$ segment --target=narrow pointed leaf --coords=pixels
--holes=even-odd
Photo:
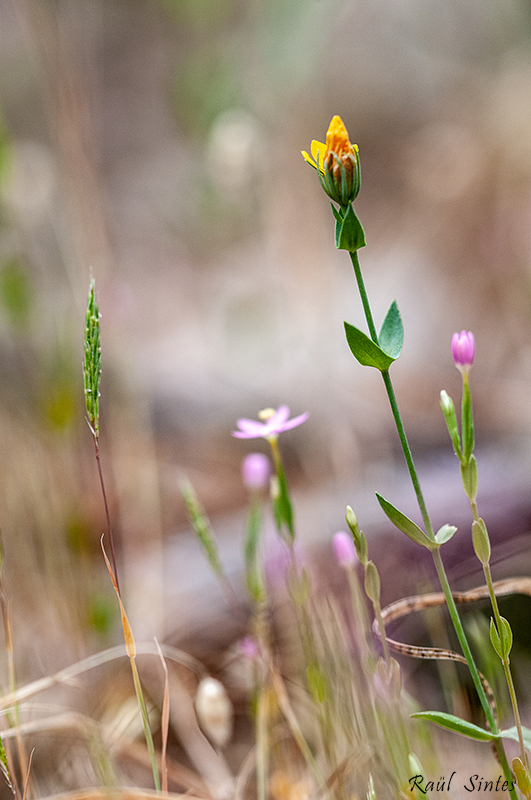
[[[437,548],[440,544],[430,540],[418,525],[397,509],[388,501],[376,492],[377,499],[386,515],[394,525],[416,543],[430,549]]]
[[[398,358],[402,350],[404,333],[401,316],[396,301],[393,300],[382,325],[378,338],[381,349],[387,354],[394,359]]]
[[[489,741],[499,738],[499,737],[484,729],[476,725],[451,714],[435,711],[427,711],[410,714],[411,718],[423,719],[429,721],[442,727],[473,739],[481,741]]]
[[[361,331],[348,323],[344,322],[346,336],[349,347],[353,355],[361,365],[374,367],[382,371],[388,370],[394,359],[387,354],[365,334]]]

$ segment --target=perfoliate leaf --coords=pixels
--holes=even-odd
[[[505,661],[508,657],[512,647],[513,641],[513,636],[510,624],[504,617],[500,617],[500,628],[498,631],[493,618],[491,618],[490,629],[490,636],[492,644],[496,652],[502,661]]]
[[[501,642],[500,637],[496,628],[493,617],[490,621],[490,637],[492,645],[498,656],[503,660],[503,654]]]
[[[402,319],[395,300],[393,300],[385,318],[378,336],[379,345],[384,352],[395,360],[399,357],[402,350],[404,333],[403,328]]]
[[[365,334],[361,331],[348,323],[344,322],[346,336],[349,347],[353,355],[361,365],[374,367],[382,371],[387,371],[395,359],[387,354]]]
[[[510,739],[519,742],[518,730],[515,725],[509,729],[504,730],[500,732],[500,737]],[[529,728],[522,726],[522,735],[524,743],[525,748],[531,753],[531,731]]]
[[[453,536],[457,530],[457,527],[451,525],[445,524],[438,531],[435,537],[438,544],[442,544],[450,540]]]
[[[499,738],[499,735],[495,735],[488,731],[476,725],[451,714],[435,711],[426,711],[411,714],[411,718],[423,719],[434,723],[442,727],[473,739],[481,741],[489,741]]]
[[[339,249],[344,249],[350,252],[355,252],[366,244],[363,228],[353,208],[352,204],[349,204],[345,214],[341,225],[336,233],[336,247]]]
[[[397,509],[388,501],[376,492],[376,496],[383,510],[392,523],[416,543],[428,548],[429,549],[437,548],[439,543],[431,541],[418,525]]]

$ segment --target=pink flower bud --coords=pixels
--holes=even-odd
[[[332,542],[333,549],[336,560],[341,566],[346,567],[352,566],[355,562],[357,558],[355,546],[351,535],[343,531],[339,531],[334,536]]]
[[[250,661],[255,661],[258,659],[259,653],[258,647],[256,641],[250,636],[246,636],[239,642],[240,650],[242,656]]]
[[[268,487],[271,470],[270,460],[263,453],[251,453],[245,457],[242,463],[242,476],[245,487],[250,491],[263,490]]]
[[[475,352],[475,339],[473,333],[464,330],[459,333],[454,333],[452,337],[451,348],[452,355],[455,365],[463,374],[468,372],[473,363]]]

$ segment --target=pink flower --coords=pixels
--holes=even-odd
[[[244,459],[242,463],[242,477],[245,487],[250,491],[262,490],[268,488],[271,469],[270,461],[263,453],[249,453]]]
[[[246,439],[257,438],[262,437],[268,439],[274,438],[280,433],[296,427],[308,419],[309,414],[306,412],[290,420],[288,419],[290,412],[289,406],[284,405],[280,405],[276,411],[270,408],[260,412],[258,416],[265,421],[261,422],[244,418],[237,420],[238,431],[233,431],[231,434],[237,438]]]
[[[459,333],[454,333],[452,337],[451,346],[452,357],[456,366],[463,374],[468,372],[473,363],[475,352],[475,339],[473,333],[464,330]]]
[[[259,656],[259,651],[258,646],[255,640],[250,636],[245,636],[239,643],[241,655],[250,661],[256,661]]]
[[[339,531],[333,536],[332,545],[335,557],[340,566],[347,567],[352,566],[355,562],[357,558],[356,550],[352,536],[343,531]]]

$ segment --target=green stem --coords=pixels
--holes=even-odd
[[[433,559],[453,624],[483,709],[490,728],[494,734],[499,732],[492,710],[489,704],[462,625],[438,548],[431,551]],[[422,492],[420,484],[392,385],[391,379],[388,371],[383,371],[382,375],[405,458],[427,534],[431,540],[435,540],[435,535]],[[356,252],[350,254],[368,327],[372,340],[378,345],[378,338],[357,254]],[[496,751],[506,779],[511,786],[512,776],[501,739],[494,740]],[[509,792],[512,800],[518,800],[515,789]]]
[[[350,252],[350,256],[352,261],[360,295],[362,302],[371,338],[375,344],[378,344],[378,338],[372,315],[368,298],[365,287],[358,256],[357,252]]]
[[[508,654],[502,661],[504,671],[509,692],[518,735],[522,762],[527,769],[528,763],[523,737],[522,727],[514,684],[510,668],[510,660]],[[484,572],[488,587],[497,630],[501,639],[502,624],[500,612],[494,588],[489,564],[488,563],[483,566]]]
[[[435,540],[435,536],[433,528],[425,502],[416,470],[396,399],[390,376],[388,371],[383,371],[382,376],[387,393],[397,430],[410,476],[414,489],[427,534],[430,539]]]
[[[132,672],[134,685],[137,698],[139,704],[146,742],[151,763],[154,781],[156,791],[160,793],[161,791],[156,755],[152,736],[149,722],[149,718],[144,698],[140,680],[134,657],[130,657],[130,661]]]

